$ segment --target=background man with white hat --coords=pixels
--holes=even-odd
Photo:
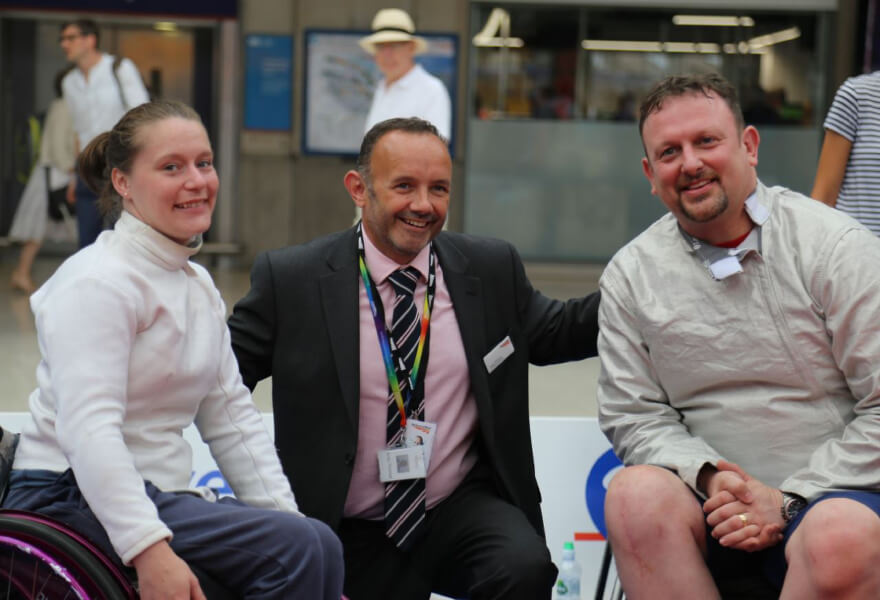
[[[436,127],[442,137],[449,141],[451,130],[451,103],[449,93],[443,83],[414,62],[414,57],[427,49],[427,40],[414,35],[415,27],[409,15],[401,9],[390,8],[379,10],[372,21],[372,34],[360,40],[359,45],[375,58],[377,65],[384,76],[377,86],[364,131],[368,131],[377,123],[393,117],[418,117],[428,121]]]

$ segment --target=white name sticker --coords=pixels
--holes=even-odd
[[[507,336],[482,358],[487,369],[488,373],[492,373],[500,364],[514,352],[514,347],[509,336]]]
[[[711,264],[710,269],[713,276],[716,280],[722,280],[735,274],[743,272],[743,270],[739,260],[734,256],[728,256]]]

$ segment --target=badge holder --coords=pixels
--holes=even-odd
[[[413,447],[401,447],[378,450],[378,457],[380,481],[384,483],[403,480],[425,478],[427,473],[424,458],[424,449],[420,446]]]

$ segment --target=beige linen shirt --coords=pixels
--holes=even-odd
[[[758,183],[756,201],[770,212],[761,229],[761,252],[748,252],[742,259],[743,272],[716,281],[678,230],[676,219],[669,213],[617,253],[601,278],[599,424],[625,464],[652,464],[671,468],[694,490],[699,469],[722,458],[735,462],[766,484],[813,499],[827,490],[880,488],[880,241],[856,221],[820,203],[785,188],[768,188]]]

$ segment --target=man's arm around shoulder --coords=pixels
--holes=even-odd
[[[504,277],[507,282],[498,284],[513,290],[512,299],[522,328],[529,341],[530,363],[541,365],[583,359],[597,355],[599,291],[581,297],[563,301],[547,297],[534,288],[526,275],[523,263],[515,247],[510,243],[500,240],[462,236],[462,240],[473,241],[476,250],[473,254],[486,272],[490,282],[495,277]]]
[[[236,356],[244,383],[252,390],[259,381],[271,375],[276,331],[275,285],[272,264],[269,253],[261,253],[255,260],[250,277],[251,287],[247,294],[236,304],[228,321],[231,335],[233,349]]]

